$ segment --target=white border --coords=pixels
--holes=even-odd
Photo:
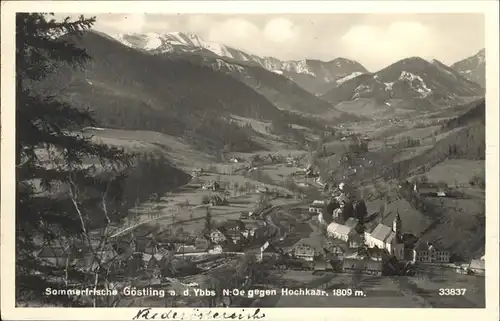
[[[373,321],[390,319],[423,320],[437,318],[441,320],[499,320],[498,304],[499,300],[499,232],[498,181],[499,175],[498,134],[499,104],[498,95],[499,55],[498,48],[499,30],[499,10],[498,1],[488,1],[167,1],[16,1],[2,2],[1,19],[1,75],[1,126],[2,130],[1,153],[1,252],[1,317],[5,320],[19,320],[23,319],[42,320],[109,320],[132,319],[139,308],[114,308],[111,313],[108,308],[67,308],[14,308],[14,206],[15,194],[13,187],[15,183],[14,169],[14,96],[14,44],[15,12],[108,13],[148,12],[157,13],[341,13],[484,13],[486,20],[487,95],[486,99],[487,111],[486,123],[487,131],[486,167],[487,171],[486,207],[487,213],[486,236],[486,309],[412,309],[324,308],[262,308],[267,317],[262,320],[369,320]],[[174,310],[187,312],[185,320],[195,320],[188,317],[190,309],[178,308]],[[229,308],[222,311],[240,312],[242,310]],[[167,309],[154,309],[161,312]]]

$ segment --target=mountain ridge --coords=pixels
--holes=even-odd
[[[314,59],[291,60],[285,61],[269,56],[262,57],[219,43],[205,41],[200,37],[193,33],[171,32],[166,33],[126,34],[115,34],[110,36],[124,44],[130,47],[156,53],[195,53],[212,57],[217,56],[223,59],[229,59],[231,63],[235,61],[241,64],[246,64],[252,66],[259,66],[270,71],[282,74],[293,80],[303,88],[314,94],[319,94],[330,88],[328,85],[337,79],[353,72],[367,72],[366,68],[359,63],[342,57],[333,59],[329,61],[325,61]]]
[[[259,147],[250,138],[257,134],[250,128],[244,128],[228,121],[229,115],[236,115],[255,119],[289,123],[300,122],[305,119],[281,111],[262,95],[256,92],[246,85],[223,73],[217,72],[211,68],[202,66],[186,61],[172,61],[127,47],[111,38],[89,30],[78,39],[70,39],[77,47],[84,48],[92,58],[80,71],[64,67],[42,84],[40,90],[49,91],[59,91],[64,88],[59,97],[78,108],[91,108],[95,113],[96,118],[102,127],[151,130],[189,139],[191,143],[212,151],[222,150],[227,147],[231,150],[254,150]]]
[[[321,97],[335,105],[343,101],[354,100],[358,98],[373,98],[382,103],[392,98],[401,99],[409,99],[426,100],[436,105],[450,105],[458,103],[462,97],[484,96],[484,90],[481,86],[467,79],[437,60],[428,61],[419,57],[409,57],[398,61],[374,73],[359,74],[343,82]]]

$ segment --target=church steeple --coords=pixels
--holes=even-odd
[[[396,234],[398,239],[400,239],[401,231],[402,222],[399,214],[399,210],[397,210],[397,214],[393,221],[393,225],[392,229]]]

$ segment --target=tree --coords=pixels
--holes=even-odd
[[[367,208],[365,203],[364,200],[361,199],[356,202],[354,208],[354,216],[362,223],[367,216]]]
[[[358,289],[363,278],[363,274],[361,264],[359,264],[357,263],[355,268],[351,275],[351,285],[353,289]]]
[[[352,203],[352,202],[348,201],[344,206],[344,208],[342,211],[342,219],[344,222],[348,220],[349,218],[353,217],[354,213],[354,207]]]
[[[259,197],[258,202],[257,200],[256,212],[260,212],[264,210],[268,207],[270,206],[270,202],[269,197],[265,194],[261,194]]]
[[[106,232],[109,224],[113,219],[109,203],[111,178],[103,179],[96,177],[94,168],[83,165],[84,158],[98,159],[104,171],[116,171],[129,163],[128,157],[122,151],[92,142],[90,138],[77,133],[85,126],[96,126],[91,111],[74,109],[70,104],[61,101],[57,94],[42,94],[39,84],[62,68],[79,68],[91,59],[84,49],[79,49],[68,41],[72,37],[78,37],[96,21],[82,17],[73,22],[68,18],[61,22],[50,19],[48,14],[34,13],[18,13],[16,17],[16,150],[16,192],[17,196],[16,221],[16,300],[26,302],[43,301],[42,295],[46,288],[59,289],[72,282],[83,282],[89,276],[67,264],[63,267],[53,266],[38,259],[32,252],[46,245],[82,239],[91,253],[95,254],[93,260],[102,269],[95,273],[95,286],[99,281],[98,274],[104,270],[90,237],[90,230],[99,226]],[[70,297],[51,297],[51,302],[69,306],[87,304]],[[91,210],[86,210],[85,198],[91,189],[98,195],[89,203],[95,205]],[[71,252],[66,252],[68,263]],[[93,306],[99,304],[94,297]]]

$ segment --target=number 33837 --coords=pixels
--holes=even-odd
[[[438,290],[438,294],[441,296],[460,296],[465,295],[466,289],[464,288],[441,288]]]

